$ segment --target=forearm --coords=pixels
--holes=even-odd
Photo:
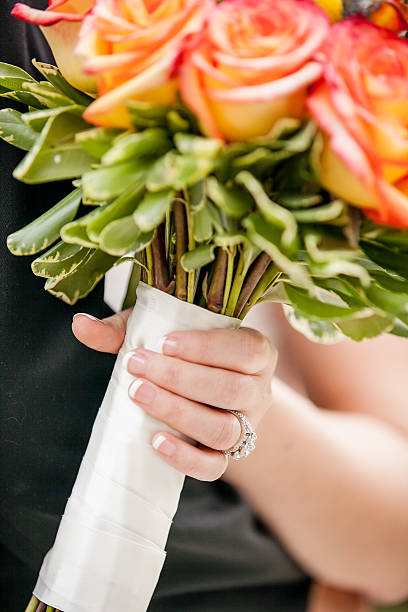
[[[263,421],[257,451],[246,460],[230,466],[227,478],[247,496],[266,524],[276,531],[297,559],[316,577],[345,588],[363,591],[373,598],[384,599],[397,599],[408,593],[408,442],[390,426],[366,416],[330,412],[318,410],[306,401],[293,400],[290,394],[276,399],[273,407]]]

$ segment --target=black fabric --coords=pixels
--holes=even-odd
[[[33,276],[29,265],[30,259],[13,257],[6,249],[6,236],[30,221],[68,192],[69,184],[25,186],[10,177],[23,153],[0,141],[1,258],[0,281],[1,410],[0,423],[1,496],[0,501],[0,562],[1,584],[0,609],[18,612],[23,610],[44,555],[52,544],[62,511],[70,491],[113,365],[113,357],[88,350],[75,341],[70,331],[71,316],[80,309],[102,317],[108,312],[103,303],[102,284],[74,310],[42,290],[43,281]],[[222,612],[267,609],[278,612],[302,612],[305,607],[308,582],[272,537],[258,524],[248,505],[224,482],[208,484],[187,479],[167,547],[168,557],[148,612]],[[0,22],[4,29],[0,41],[0,60],[17,64],[31,72],[30,57],[49,60],[49,53],[38,29],[17,21],[8,16],[15,0],[0,0]],[[36,8],[45,8],[46,0],[33,0],[27,3]]]

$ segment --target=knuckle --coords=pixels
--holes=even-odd
[[[241,379],[238,390],[237,395],[238,400],[237,405],[244,408],[248,406],[253,406],[258,404],[260,400],[260,388],[258,380],[249,376],[244,375]]]
[[[215,429],[210,437],[208,444],[209,447],[219,450],[226,450],[234,446],[237,442],[241,434],[241,427],[239,422],[235,416],[229,413],[227,414],[223,414],[219,421],[219,426]]]
[[[182,411],[181,401],[178,397],[170,393],[166,393],[161,404],[160,416],[163,421],[175,427],[177,421],[180,419]]]
[[[168,363],[164,367],[159,368],[160,385],[168,389],[172,388],[177,387],[180,381],[180,374],[178,366]]]
[[[243,330],[242,337],[242,351],[244,358],[244,370],[249,374],[255,374],[265,368],[271,355],[271,345],[268,339],[262,334],[256,330],[249,329]]]
[[[208,332],[198,332],[194,338],[195,349],[194,353],[196,354],[197,359],[199,363],[205,363],[208,357],[209,352],[210,348],[210,338]]]
[[[221,387],[220,392],[222,403],[222,407],[229,408],[230,406],[235,404],[238,399],[242,382],[239,380],[243,377],[238,374],[232,374],[226,373]]]
[[[228,460],[226,456],[218,452],[212,459],[211,464],[206,471],[204,476],[198,479],[205,481],[212,482],[219,479],[224,473],[226,469],[228,464]]]
[[[201,463],[198,457],[194,453],[183,462],[184,466],[182,470],[185,474],[198,479],[201,480],[200,475],[202,468]]]

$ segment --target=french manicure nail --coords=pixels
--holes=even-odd
[[[176,445],[171,442],[163,435],[159,435],[153,440],[152,445],[154,449],[167,456],[172,456],[176,450]]]
[[[164,336],[160,342],[160,348],[162,349],[159,351],[168,356],[175,356],[179,354],[179,342],[176,338],[172,337]]]
[[[146,370],[146,358],[139,353],[135,352],[131,352],[125,355],[123,363],[125,368],[127,369],[129,373],[136,375],[144,375]]]
[[[155,388],[151,385],[146,383],[143,380],[137,379],[133,381],[129,388],[129,393],[130,397],[138,402],[145,404],[150,404],[153,402],[156,392]]]
[[[73,317],[73,319],[78,316],[83,316],[93,321],[96,321],[101,322],[100,319],[97,318],[92,315],[91,315],[87,313],[79,312],[80,313],[76,313]]]

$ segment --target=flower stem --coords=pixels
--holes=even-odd
[[[33,594],[26,608],[25,612],[35,612],[39,603],[39,601]]]
[[[231,290],[229,296],[225,313],[228,316],[234,316],[234,313],[241,290],[249,266],[248,265],[247,258],[244,249],[241,249],[235,274]]]
[[[217,257],[207,299],[207,309],[213,312],[221,313],[223,306],[224,299],[223,301],[225,283],[227,271],[228,257],[227,253],[224,249],[220,248],[219,249]]]
[[[153,286],[153,263],[152,248],[151,244],[147,246],[145,250],[146,254],[146,258],[147,278],[147,284],[151,286]]]
[[[240,319],[243,319],[249,311],[258,301],[264,294],[275,280],[277,276],[279,276],[280,272],[276,265],[275,266],[272,262],[269,266],[264,274],[263,274],[239,316]]]
[[[188,237],[188,252],[192,251],[195,247],[194,229],[192,216],[189,201],[189,195],[186,190],[184,194],[185,200],[185,206],[187,223]],[[195,292],[195,284],[196,274],[195,270],[188,272],[187,291],[187,300],[190,304],[194,302]]]
[[[224,290],[223,305],[221,313],[225,314],[231,289],[233,275],[234,269],[234,264],[236,248],[234,246],[232,249],[228,249],[227,254],[228,259],[227,262],[227,267],[225,285]]]
[[[187,224],[184,205],[180,200],[176,199],[174,202],[174,218],[176,237],[176,297],[181,300],[186,301],[187,297],[187,274],[181,264],[181,259],[186,251],[188,241],[187,230]]]
[[[151,244],[153,263],[153,268],[154,286],[162,291],[167,292],[169,288],[169,278],[164,239],[163,225],[160,225],[156,230],[154,237]]]
[[[245,308],[250,297],[260,279],[266,270],[271,261],[271,259],[267,253],[261,253],[252,266],[250,271],[244,283],[235,309],[234,316],[242,318],[241,315],[242,310]]]

